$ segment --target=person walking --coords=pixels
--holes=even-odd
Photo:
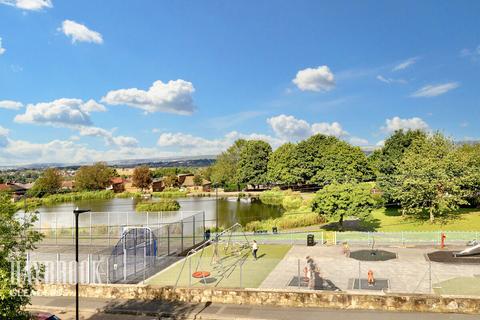
[[[252,253],[255,260],[257,260],[257,257],[258,245],[256,241],[257,240],[253,240],[252,249]]]

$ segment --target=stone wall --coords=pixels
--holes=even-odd
[[[236,304],[271,305],[293,307],[313,307],[347,309],[362,309],[394,311],[439,312],[448,312],[480,314],[480,298],[466,297],[452,297],[416,294],[371,294],[336,292],[286,291],[278,290],[240,289],[200,288],[184,288],[158,287],[142,285],[80,285],[80,296],[93,298],[128,299],[150,300],[155,299],[173,300],[185,302],[206,302]],[[37,286],[36,295],[47,296],[75,296],[75,285],[42,284]]]

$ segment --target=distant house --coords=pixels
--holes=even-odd
[[[66,190],[70,191],[74,189],[74,181],[72,180],[65,180],[63,181],[62,182],[61,188],[62,190]]]
[[[195,190],[200,190],[205,192],[209,192],[211,189],[211,182],[205,179],[202,179],[202,182],[200,186],[195,185],[194,180],[195,175],[193,174],[180,174],[182,175],[178,175],[178,178],[180,187],[186,189],[190,191]]]
[[[107,190],[112,190],[116,193],[120,193],[125,191],[125,180],[121,177],[116,177],[111,179],[111,183],[109,187],[107,187]]]
[[[5,184],[0,184],[0,192],[7,192],[12,194],[12,198],[14,201],[19,199],[25,195],[28,190],[26,187],[19,184],[13,183],[7,183]]]
[[[155,192],[161,192],[165,189],[165,185],[162,177],[158,179],[154,179],[152,183],[152,191]]]

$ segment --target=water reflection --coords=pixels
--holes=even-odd
[[[183,198],[177,199],[181,206],[181,211],[205,211],[206,227],[214,227],[216,223],[217,204],[218,206],[218,223],[220,227],[227,227],[237,222],[243,225],[251,221],[265,219],[272,217],[279,217],[283,210],[277,206],[266,205],[255,199],[222,198],[218,199],[206,197],[199,198]],[[99,224],[106,225],[120,225],[127,224],[144,223],[145,217],[140,213],[135,213],[135,204],[141,200],[133,199],[115,199],[105,200],[86,200],[39,208],[38,210],[41,214],[42,221],[39,222],[43,228],[51,227],[56,224],[60,226],[72,225],[73,216],[72,212],[75,208],[90,209],[94,212],[110,212],[110,215],[102,214],[92,214],[92,221],[93,225]],[[156,215],[151,219],[150,223],[175,221],[181,217],[177,212],[172,214]],[[80,216],[80,223],[89,223],[91,219],[89,215]]]

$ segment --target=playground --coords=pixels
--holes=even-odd
[[[235,287],[239,287],[258,288],[264,280],[271,272],[284,258],[287,252],[291,249],[291,245],[260,245],[257,261],[252,256],[252,251],[249,247],[239,251],[230,250],[225,251],[223,247],[218,248],[218,257],[215,253],[215,244],[205,248],[203,254],[198,252],[164,270],[147,280],[147,284],[157,285],[200,286]],[[205,277],[201,276],[200,272],[204,273]]]

